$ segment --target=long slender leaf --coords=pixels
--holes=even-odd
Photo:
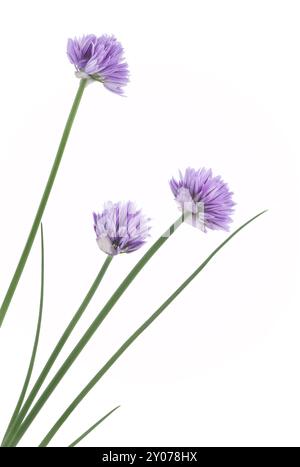
[[[22,406],[31,378],[36,356],[39,341],[42,319],[43,310],[44,294],[44,244],[43,227],[42,222],[40,227],[41,231],[41,275],[40,298],[38,318],[35,336],[33,347],[28,369],[22,389],[13,414],[6,431],[3,442],[4,443],[9,435],[10,431],[19,412]]]
[[[89,434],[97,427],[107,418],[121,406],[117,406],[94,424],[74,441],[67,447],[74,447]]]
[[[210,254],[202,264],[187,278],[165,302],[153,313],[151,317],[147,320],[133,333],[89,382],[68,407],[43,439],[39,446],[42,447],[46,447],[57,432],[66,420],[78,405],[103,376],[125,351],[159,316],[192,281],[206,266],[221,249],[236,235],[249,224],[266,212],[265,210],[252,218],[245,223],[236,230]]]

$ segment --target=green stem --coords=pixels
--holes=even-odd
[[[206,266],[212,259],[234,236],[266,211],[263,211],[245,223],[234,232],[211,253],[207,258],[178,288],[152,315],[149,319],[144,322],[126,341],[91,380],[73,401],[54,425],[39,445],[41,447],[46,447],[59,429],[74,410],[90,391],[110,368],[120,357],[125,351],[159,316]]]
[[[15,419],[10,428],[10,432],[3,441],[2,445],[8,445],[17,428],[19,427],[32,404],[38,392],[50,371],[62,349],[67,340],[86,309],[99,286],[113,258],[112,256],[107,256],[100,270],[90,288],[82,303],[68,325],[50,356],[44,367],[17,417]]]
[[[87,330],[67,358],[48,385],[19,428],[9,444],[11,446],[15,446],[22,437],[35,418],[65,374],[74,362],[99,327],[110,311],[138,274],[150,259],[176,230],[184,220],[184,215],[181,215],[179,219],[153,244],[145,254],[133,268],[117,289]]]
[[[28,237],[14,274],[0,309],[0,326],[1,326],[17,286],[21,276],[34,241],[38,229],[56,176],[73,123],[81,100],[86,83],[86,80],[81,80],[67,121],[65,127],[58,149],[49,177],[36,214]]]
[[[3,442],[5,443],[6,439],[9,435],[11,429],[20,410],[24,400],[28,387],[31,377],[35,361],[38,345],[41,327],[42,317],[43,312],[44,290],[44,245],[43,230],[43,226],[41,223],[41,277],[40,300],[38,318],[35,336],[33,348],[27,373],[25,379],[24,384],[22,389],[14,411],[12,417],[6,430]]]
[[[68,446],[69,447],[74,447],[83,439],[97,427],[107,418],[121,406],[117,406],[94,424],[86,431]]]

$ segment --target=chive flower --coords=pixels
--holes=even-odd
[[[137,210],[133,202],[130,201],[126,202],[120,202],[116,203],[108,202],[104,205],[104,210],[99,214],[93,213],[94,223],[94,228],[98,245],[100,249],[109,255],[114,256],[121,253],[130,253],[137,250],[144,245],[149,235],[150,228],[149,223],[150,219],[145,217],[140,210]]]
[[[122,45],[118,42],[114,36],[104,35],[98,37],[91,34],[79,38],[69,39],[67,45],[67,54],[71,63],[75,65],[77,78],[99,81],[109,90],[120,95],[123,95],[123,87],[128,83],[129,79],[128,65],[124,60]]]
[[[224,182],[220,176],[214,176],[211,169],[202,168],[198,170],[188,167],[183,175],[179,170],[179,180],[172,178],[170,181],[170,187],[180,208],[185,215],[185,219],[205,232],[209,229],[214,230],[229,230],[229,225],[232,221],[231,216],[234,210],[233,208],[235,204],[232,199],[233,193],[229,190],[228,185]]]

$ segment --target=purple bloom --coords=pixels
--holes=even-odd
[[[184,175],[179,171],[180,177],[178,181],[173,178],[170,182],[171,189],[182,211],[187,214],[187,218],[191,223],[205,232],[209,229],[216,230],[229,230],[229,225],[232,221],[231,216],[234,210],[233,208],[235,204],[232,199],[233,194],[220,176],[214,177],[211,169],[208,170],[204,168],[197,170],[191,168],[187,168]]]
[[[149,234],[150,226],[148,225],[149,219],[142,214],[141,210],[137,210],[134,203],[130,202],[121,202],[115,203],[109,202],[104,205],[104,211],[100,214],[93,213],[94,221],[94,229],[96,233],[98,246],[106,253],[113,256],[122,253],[129,253],[135,251],[144,245]]]
[[[79,78],[88,79],[93,79],[101,82],[108,89],[118,94],[123,94],[123,88],[128,82],[128,66],[123,57],[123,49],[121,45],[114,36],[103,35],[99,37],[92,35],[87,35],[80,38],[69,39],[67,46],[67,54],[71,63],[75,65],[77,71],[76,74]]]

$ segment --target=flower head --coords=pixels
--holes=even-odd
[[[233,194],[220,176],[213,176],[211,168],[208,170],[204,168],[197,170],[191,168],[187,168],[184,175],[179,171],[179,180],[171,179],[170,186],[175,198],[183,212],[188,214],[187,218],[191,220],[192,224],[201,229],[205,232],[209,229],[216,230],[229,230],[229,225],[232,221],[231,216],[235,204],[232,199]]]
[[[122,253],[129,253],[138,249],[143,246],[146,240],[149,235],[150,227],[148,223],[150,219],[146,218],[141,211],[136,209],[134,203],[130,202],[121,202],[115,203],[109,202],[104,205],[104,211],[100,214],[93,213],[94,221],[94,229],[96,233],[98,245],[102,251],[112,256]]]
[[[67,46],[67,54],[71,63],[75,65],[76,70],[76,74],[79,78],[88,79],[93,79],[102,83],[108,89],[118,94],[123,94],[123,88],[128,82],[128,66],[123,57],[123,49],[121,45],[114,36],[103,35],[99,37],[92,35],[87,35],[80,38],[69,39]]]

